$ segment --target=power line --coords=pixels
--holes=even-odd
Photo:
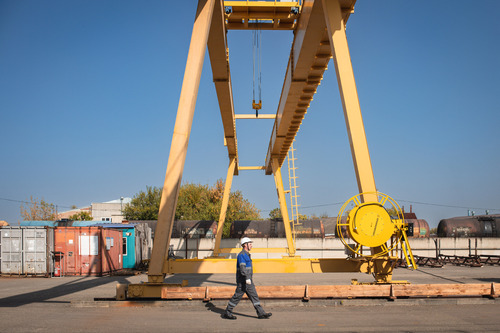
[[[19,200],[4,198],[0,198],[0,200],[19,203],[31,204],[31,202],[27,201]],[[52,204],[55,206],[65,208],[72,208],[72,206],[60,205]]]
[[[316,205],[304,206],[300,206],[301,209],[314,208],[319,207],[332,206],[341,205],[345,203],[343,202],[337,202],[339,203],[322,204]],[[269,210],[261,210],[261,212],[269,212],[273,209]]]
[[[432,206],[445,207],[452,208],[469,209],[488,210],[500,210],[500,208],[483,208],[479,207],[463,206],[448,205],[442,204],[426,203],[424,202],[412,201],[400,199],[395,199],[400,202],[405,202],[409,203],[425,205]]]
[[[314,205],[306,206],[302,206],[300,207],[304,209],[311,208],[321,207],[330,206],[335,206],[344,204],[344,202],[337,202],[339,203],[324,204]]]
[[[399,199],[395,199],[399,202],[406,202],[408,203],[424,205],[442,207],[452,208],[467,209],[487,210],[492,211],[500,211],[500,208],[483,208],[479,207],[463,206],[450,205],[442,204],[430,203],[415,201]],[[313,208],[331,206],[335,206],[344,204],[344,202],[338,202],[336,203],[322,204],[306,206],[301,206],[301,209]],[[260,210],[263,212],[272,211],[270,210]]]
[[[116,211],[116,209],[106,209],[104,208],[100,209],[96,208],[91,208],[93,206],[91,205],[83,207],[79,207],[63,205],[48,203],[48,202],[46,203],[51,204],[59,208],[68,208],[74,210],[79,210],[87,208],[90,208],[92,211],[97,212]],[[5,201],[19,203],[30,204],[33,202],[28,201],[12,199],[4,198],[0,198],[0,200]],[[123,207],[127,204],[123,203]],[[120,203],[115,203],[118,204],[122,204]],[[98,204],[102,204],[104,203],[100,203]]]

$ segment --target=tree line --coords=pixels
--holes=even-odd
[[[186,183],[181,185],[178,198],[175,215],[175,220],[199,220],[218,221],[222,205],[222,200],[224,189],[224,183],[222,179],[218,179],[213,186],[191,183]],[[130,220],[157,220],[162,190],[162,188],[147,186],[146,191],[142,191],[135,195],[130,203],[125,206],[123,210],[124,216]],[[260,214],[260,210],[253,204],[244,198],[241,191],[235,191],[230,193],[223,233],[224,236],[229,235],[231,222],[238,220],[252,220],[261,219]]]
[[[188,182],[181,185],[175,214],[175,220],[197,220],[218,221],[222,205],[222,201],[225,183],[222,179],[218,179],[214,185],[192,183]],[[138,193],[132,198],[131,202],[123,207],[123,216],[129,220],[157,220],[162,192],[162,187],[146,186],[146,190]],[[238,190],[230,193],[223,232],[225,236],[229,235],[231,222],[238,220],[258,220],[262,219],[258,208],[244,197],[242,192]],[[30,196],[30,202],[21,205],[21,215],[24,220],[43,220],[54,221],[58,219],[57,207],[53,204],[47,202],[43,199],[39,200]],[[92,220],[91,213],[84,211],[79,211],[68,218],[72,220]],[[282,219],[280,208],[275,208],[269,212],[269,219]],[[299,214],[300,220],[307,220],[309,216]],[[311,218],[317,218],[314,214]]]

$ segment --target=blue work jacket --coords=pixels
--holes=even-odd
[[[243,250],[238,254],[237,259],[237,271],[236,275],[237,279],[251,279],[253,274],[252,261],[250,254],[247,251]]]

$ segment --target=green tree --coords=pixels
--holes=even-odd
[[[271,220],[282,219],[282,216],[280,208],[278,207],[279,208],[275,208],[270,211],[269,216]]]
[[[224,182],[220,179],[212,186],[200,184],[188,183],[183,184],[180,189],[175,215],[175,220],[199,220],[218,221],[221,208],[224,188]],[[134,196],[130,204],[126,205],[124,209],[124,214],[127,219],[134,220],[157,220],[162,189],[154,187],[147,187],[146,192],[141,192]],[[229,202],[223,232],[223,237],[228,237],[230,229],[230,222],[238,220],[260,219],[260,212],[256,207],[243,197],[241,191],[230,192]]]
[[[282,219],[282,216],[281,209],[278,207],[270,211],[269,215],[270,219],[274,220],[278,219]],[[299,212],[299,220],[308,220],[309,218],[307,215],[301,214]],[[291,218],[290,215],[289,218]]]
[[[76,213],[69,217],[70,220],[81,221],[89,221],[93,220],[93,219],[90,213],[85,211],[81,211],[77,213]]]
[[[132,220],[157,220],[162,189],[161,188],[146,186],[146,192],[142,191],[135,195],[129,204],[125,205],[123,209],[123,213],[126,218]]]
[[[43,200],[43,197],[39,202],[38,198],[34,198],[30,196],[30,203],[21,204],[20,211],[21,217],[26,221],[34,221],[38,220],[43,221],[55,221],[57,218],[57,211],[55,205],[47,202]]]

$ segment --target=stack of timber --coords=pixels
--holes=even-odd
[[[373,285],[307,285],[285,286],[256,286],[257,291],[261,299],[301,299],[305,301],[312,299],[339,299],[362,298],[381,298],[393,300],[398,298],[419,297],[482,297],[495,298],[498,296],[495,290],[499,287],[499,283],[486,283],[484,284],[441,284],[401,285],[395,284]],[[161,295],[161,299],[174,300],[200,300],[207,301],[219,299],[229,299],[233,296],[235,288],[231,287],[205,286],[207,287],[173,287],[170,286],[162,288]]]

